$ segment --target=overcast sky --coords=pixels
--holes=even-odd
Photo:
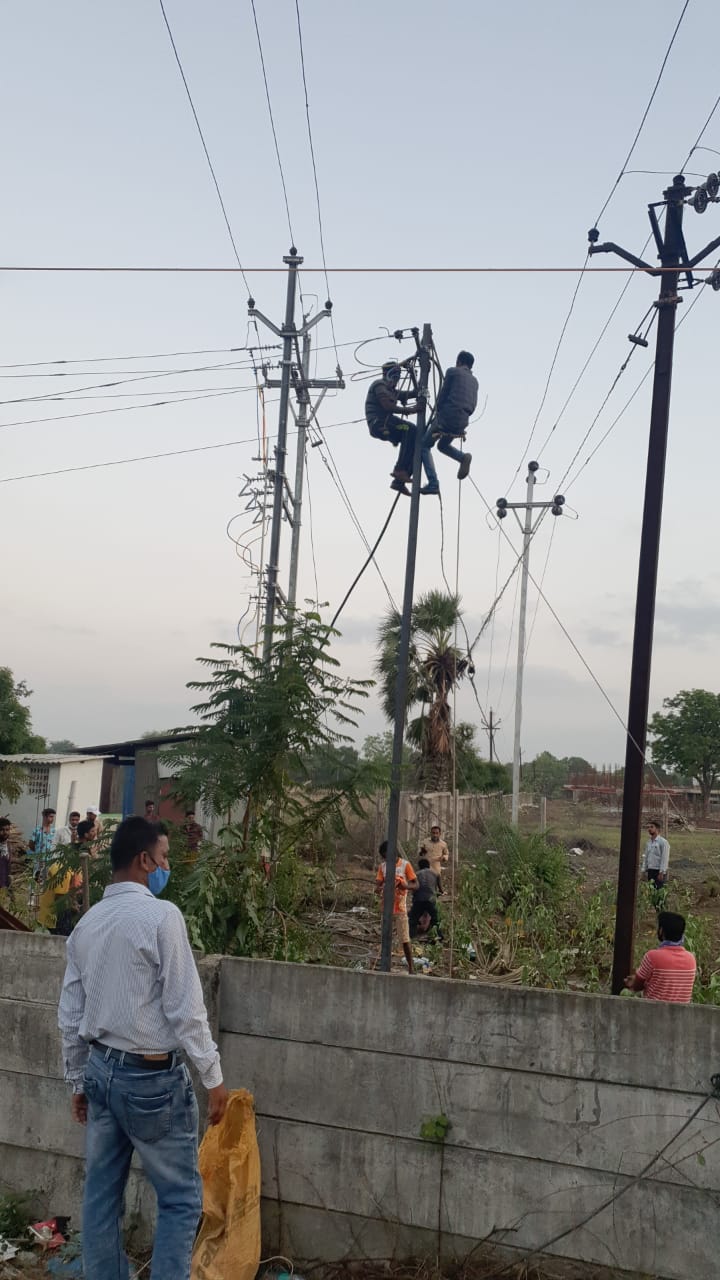
[[[307,73],[336,330],[348,390],[327,397],[319,415],[329,446],[308,453],[315,551],[320,599],[337,605],[366,554],[321,456],[334,459],[365,532],[373,542],[390,504],[391,449],[370,439],[363,424],[333,425],[361,417],[366,387],[351,342],[429,320],[444,365],[464,346],[475,352],[485,414],[472,428],[473,476],[489,503],[508,491],[535,419],[576,274],[333,274],[332,267],[581,266],[592,225],[623,164],[683,4],[677,0],[608,0],[600,7],[571,0],[447,0],[301,0]],[[186,722],[195,661],[213,641],[233,639],[252,583],[225,528],[244,507],[237,491],[258,468],[252,370],[203,367],[245,359],[247,294],[238,274],[4,274],[2,278],[1,476],[12,477],[238,440],[232,448],[2,484],[3,620],[1,660],[30,685],[36,730],[87,745]],[[3,6],[0,75],[4,120],[0,258],[5,265],[234,266],[233,254],[157,2],[41,1]],[[651,707],[684,686],[715,688],[720,581],[716,552],[718,296],[706,288],[677,338]],[[280,321],[285,279],[250,269],[279,265],[290,243],[249,0],[167,0],[167,10],[257,306]],[[544,592],[620,714],[625,717],[651,385],[651,377],[575,484],[562,483],[580,519],[556,521]],[[600,224],[601,235],[639,252],[648,234],[647,207],[683,163],[716,100],[717,77],[703,50],[718,48],[718,0],[692,0],[629,168],[663,172],[624,176]],[[530,450],[550,472],[540,495],[553,495],[630,349],[627,339],[653,301],[656,281],[636,275],[558,426],[541,449],[625,282],[625,275],[592,273],[583,279]],[[624,757],[623,728],[542,602],[528,644],[523,750],[526,759],[544,748],[608,763]],[[301,284],[307,310],[325,299],[293,0],[256,0],[294,235],[307,265]],[[468,481],[462,485],[460,585],[469,631],[475,633],[514,560]],[[500,753],[511,754],[516,624],[514,580],[475,652],[479,697],[501,717]],[[336,652],[348,674],[367,676],[386,591],[371,567],[346,608]],[[417,590],[442,586],[439,503],[428,497],[422,505]],[[652,362],[652,346],[637,350],[570,473],[587,458]],[[378,557],[394,599],[401,599],[408,503],[396,513]],[[454,464],[439,457],[445,516],[445,570],[454,582],[458,495]],[[703,219],[685,214],[690,253],[720,233],[720,216],[712,205]],[[303,526],[300,597],[316,595],[308,523]],[[318,376],[335,372],[330,328],[316,328]],[[548,518],[532,546],[532,571],[541,576],[554,523]],[[251,389],[162,408],[148,402],[238,387]],[[410,347],[378,341],[358,354],[377,363]],[[706,174],[719,159],[698,150],[686,170]],[[373,697],[358,736],[383,728]],[[148,377],[125,388],[83,389],[137,373]],[[701,141],[720,151],[720,110]],[[459,699],[459,715],[478,720],[469,692]],[[76,360],[31,371],[10,364]],[[12,402],[71,390],[71,399]],[[267,404],[268,431],[274,432],[277,405]],[[239,539],[250,521],[238,518],[231,528]],[[156,355],[209,349],[211,355]],[[284,530],[284,582],[290,538]],[[523,493],[524,468],[511,492]]]

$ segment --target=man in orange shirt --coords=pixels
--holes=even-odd
[[[412,866],[409,861],[396,854],[395,891],[393,913],[397,937],[402,946],[409,972],[414,974],[414,965],[410,939],[407,905],[407,893],[409,889],[417,890],[419,885]],[[377,872],[375,893],[381,897],[386,878],[388,842],[384,840],[379,847],[379,853],[383,860]]]
[[[651,950],[646,953],[636,973],[625,978],[625,987],[632,991],[642,991],[643,996],[647,999],[684,1003],[690,1003],[696,974],[696,959],[684,946],[685,919],[680,914],[664,911],[658,914],[658,931],[659,947]]]

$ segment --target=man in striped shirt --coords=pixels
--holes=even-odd
[[[685,1003],[690,1003],[696,974],[696,959],[684,946],[685,919],[680,914],[664,911],[658,914],[658,931],[659,947],[651,950],[646,953],[637,971],[625,979],[625,987],[632,991],[641,991],[646,999]]]
[[[169,879],[168,840],[160,825],[132,816],[118,826],[111,845],[113,879],[102,899],[79,922],[67,943],[67,965],[59,1006],[66,1080],[73,1085],[72,1115],[87,1127],[86,1172],[83,1211],[83,1263],[85,1280],[128,1280],[129,1268],[122,1242],[123,1197],[134,1150],[156,1192],[158,1209],[152,1264],[153,1280],[189,1280],[193,1243],[202,1207],[202,1188],[197,1166],[198,1108],[183,1052],[193,1062],[208,1093],[209,1123],[221,1121],[228,1102],[217,1049],[210,1032],[200,982],[181,913],[174,904],[157,899]]]

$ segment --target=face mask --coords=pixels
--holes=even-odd
[[[148,878],[148,887],[152,893],[156,896],[160,895],[166,886],[170,877],[170,870],[162,867],[156,867],[150,874]]]

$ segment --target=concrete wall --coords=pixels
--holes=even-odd
[[[720,1068],[720,1021],[717,1010],[426,979],[254,961],[207,959],[200,964],[209,999],[219,989],[217,1021],[227,1083],[255,1093],[262,1160],[265,1251],[306,1258],[385,1257],[441,1252],[463,1256],[483,1238],[500,1245],[535,1248],[571,1227],[615,1195],[615,1203],[552,1246],[552,1253],[673,1280],[709,1280],[717,1273],[720,1172],[720,1112],[715,1099],[676,1137],[707,1091],[711,1074]],[[55,1007],[62,973],[63,941],[37,936],[0,934],[0,1154],[5,1182],[44,1190],[46,1211],[77,1213],[82,1176],[82,1131],[70,1123],[55,1025]],[[453,1125],[442,1148],[421,1141],[422,1121],[443,1112]],[[634,1180],[663,1146],[663,1156],[644,1182]],[[141,1203],[134,1183],[130,1211]]]

